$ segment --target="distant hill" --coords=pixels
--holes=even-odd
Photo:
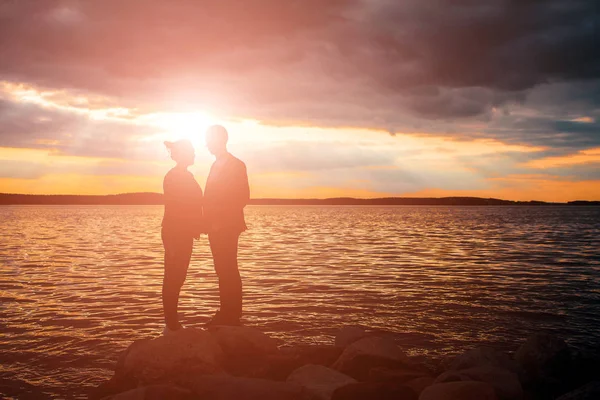
[[[600,206],[600,201],[575,201],[567,203],[552,203],[537,201],[516,201],[470,197],[417,198],[405,197],[390,197],[386,198],[362,199],[352,198],[306,199],[252,199],[249,204],[258,205],[465,205],[480,206],[529,205],[543,206],[548,205],[571,205],[580,206],[593,205]],[[16,194],[0,194],[0,205],[159,205],[163,204],[163,195],[159,193],[131,193],[112,195],[38,195]]]

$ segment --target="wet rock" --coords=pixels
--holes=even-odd
[[[161,400],[165,399],[174,400],[194,400],[198,398],[194,393],[188,390],[174,386],[168,385],[152,385],[133,389],[105,399],[108,400]]]
[[[498,400],[493,387],[487,383],[472,381],[463,381],[459,382],[438,383],[428,387],[423,390],[419,397],[419,400]]]
[[[475,381],[488,383],[493,387],[499,400],[519,400],[523,399],[523,390],[516,374],[507,370],[489,365],[480,366],[456,371],[450,370],[440,375],[435,381],[435,383],[442,383],[462,381]]]
[[[575,390],[561,396],[556,400],[596,400],[600,399],[600,380],[596,380],[585,385]]]
[[[346,326],[339,330],[335,337],[335,346],[344,348],[357,341],[367,336],[368,334],[363,328],[356,326]]]
[[[360,381],[367,380],[371,369],[378,367],[384,367],[394,369],[410,364],[409,360],[404,353],[395,343],[392,339],[385,337],[369,337],[358,340],[347,347],[331,367]]]
[[[287,381],[299,384],[315,395],[318,399],[325,400],[329,400],[333,392],[338,388],[356,382],[356,380],[348,376],[337,371],[324,366],[310,364],[301,367],[296,370],[288,377]]]
[[[508,370],[518,374],[522,371],[518,363],[507,354],[496,350],[490,347],[478,347],[455,357],[449,364],[447,369],[454,370],[468,369],[473,367],[488,366],[500,368]]]
[[[242,326],[217,326],[210,328],[209,332],[216,340],[225,354],[235,356],[249,356],[273,354],[278,352],[277,343],[275,339],[271,338],[262,332],[254,328]]]
[[[568,379],[564,379],[570,375],[571,361],[571,352],[564,340],[548,334],[537,334],[529,337],[523,345],[522,344],[515,354],[515,359],[520,365],[524,371],[524,375],[522,379],[524,386],[528,388],[533,388],[538,392],[544,392],[546,396],[552,397],[565,392],[569,387]]]
[[[330,400],[362,400],[366,399],[389,400],[418,400],[418,395],[410,388],[401,384],[389,382],[369,382],[367,383],[362,382],[346,385],[335,390]]]
[[[314,396],[302,386],[298,384],[289,382],[279,382],[270,380],[239,377],[213,376],[204,375],[196,377],[184,386],[190,389],[202,400],[268,400],[315,400]]]
[[[182,374],[211,374],[221,371],[220,363],[223,357],[222,351],[217,342],[210,334],[204,331],[190,328],[177,331],[167,336],[161,336],[154,339],[135,342],[126,353],[118,374],[125,376],[131,376],[140,384],[162,383],[169,380],[170,376],[178,376]]]

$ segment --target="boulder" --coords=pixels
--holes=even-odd
[[[368,334],[363,328],[356,326],[346,326],[339,330],[335,337],[335,346],[344,348],[355,342],[360,339],[365,338]]]
[[[296,370],[288,377],[287,382],[291,382],[299,384],[315,395],[317,399],[329,400],[333,392],[338,388],[356,382],[356,380],[335,370],[323,366],[310,364],[301,367]]]
[[[444,373],[437,377],[435,383],[442,383],[462,381],[475,381],[488,383],[495,389],[498,399],[503,400],[519,400],[523,399],[523,391],[517,375],[507,370],[487,365],[455,371],[451,370]]]
[[[487,383],[471,381],[462,381],[460,382],[456,382],[440,383],[432,385],[424,389],[420,395],[418,400],[498,400],[493,387]]]
[[[534,381],[541,383],[551,383],[564,377],[565,374],[568,374],[571,363],[571,352],[564,340],[548,334],[536,334],[529,337],[526,342],[521,345],[515,354],[515,359],[521,366],[525,373],[525,381],[529,382]]]
[[[220,365],[223,355],[220,347],[215,339],[208,332],[191,328],[179,330],[168,335],[149,340],[134,342],[127,351],[121,365],[117,369],[117,374],[133,377],[138,384],[162,383],[168,381],[170,377],[188,373],[195,374],[211,374],[221,371]]]
[[[209,329],[210,334],[213,335],[225,354],[229,356],[252,356],[273,354],[278,352],[277,342],[262,332],[252,327],[238,326],[216,326]]]
[[[134,389],[121,393],[105,399],[110,400],[161,400],[165,399],[174,400],[194,400],[198,397],[194,393],[188,390],[174,386],[168,385],[152,385]]]
[[[449,364],[447,369],[452,370],[459,370],[488,365],[494,367],[505,369],[513,372],[519,374],[521,370],[519,364],[507,354],[496,350],[490,347],[478,347],[455,357]]]
[[[392,339],[385,337],[366,337],[355,342],[346,347],[340,356],[331,367],[354,378],[361,381],[368,380],[371,368],[384,367],[394,369],[411,364],[404,353],[395,343]]]
[[[598,381],[593,381],[575,390],[561,396],[556,399],[558,400],[595,400],[600,399],[600,380],[596,380]]]
[[[367,399],[380,400],[418,400],[418,395],[410,388],[401,384],[389,382],[370,382],[366,383],[363,382],[359,383],[354,383],[339,388],[335,390],[331,398],[333,400],[363,400]]]
[[[279,382],[270,380],[239,377],[215,376],[202,375],[196,377],[185,384],[185,387],[191,389],[199,399],[214,400],[314,400],[314,395],[298,384],[290,382]]]

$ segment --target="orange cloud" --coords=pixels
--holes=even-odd
[[[524,165],[529,168],[542,169],[577,165],[600,162],[600,148],[595,148],[593,149],[583,150],[573,154],[555,157],[549,157],[530,161]]]

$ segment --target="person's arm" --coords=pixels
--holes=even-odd
[[[235,186],[239,188],[239,192],[237,198],[239,206],[243,209],[249,202],[250,198],[250,194],[248,178],[246,165],[242,162],[239,169],[237,176],[237,181]]]
[[[165,209],[170,208],[168,209],[177,207],[177,197],[175,189],[175,185],[173,183],[173,177],[170,172],[165,175],[163,182],[163,191],[164,203]]]

